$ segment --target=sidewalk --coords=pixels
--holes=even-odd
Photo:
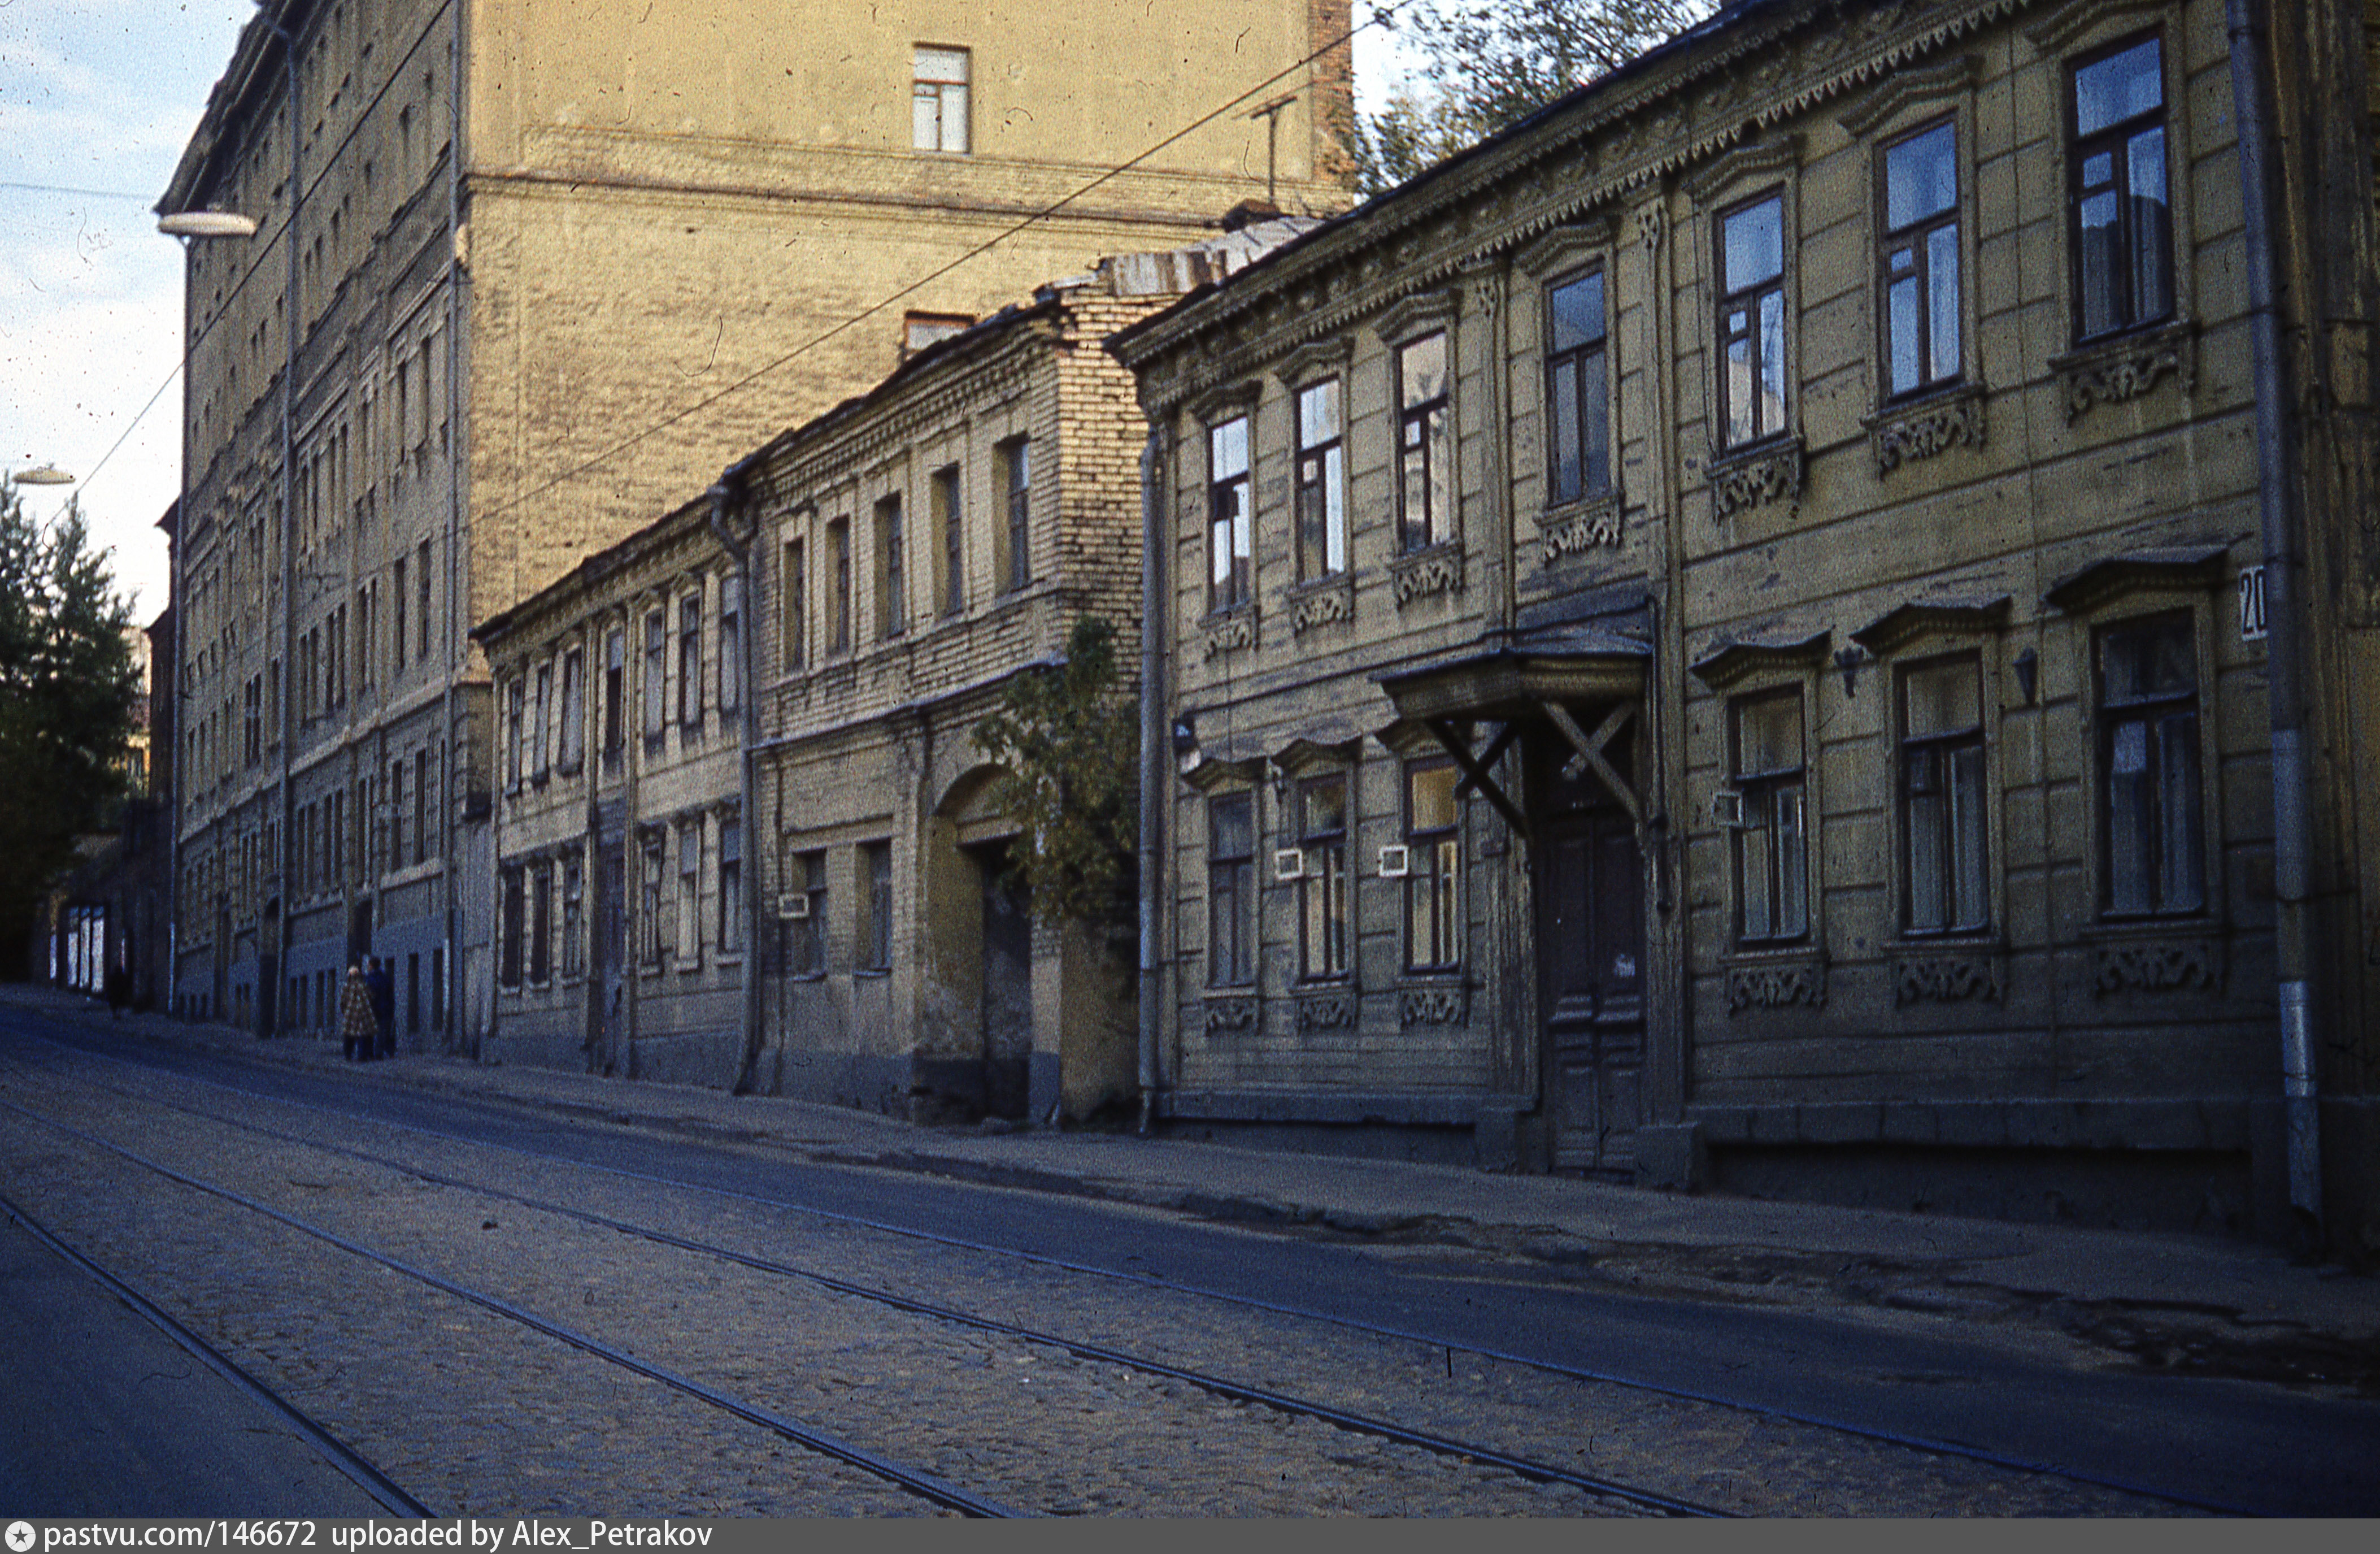
[[[1583,1282],[1640,1294],[1803,1307],[1867,1321],[1947,1320],[1990,1325],[2021,1340],[2058,1337],[2105,1354],[2185,1372],[2354,1389],[2380,1397],[2380,1280],[2292,1263],[2262,1244],[2210,1238],[2017,1224],[1660,1192],[1562,1179],[1275,1152],[1102,1132],[927,1128],[837,1107],[416,1055],[359,1067],[345,1064],[334,1043],[298,1037],[261,1041],[231,1028],[128,1014],[114,1027],[128,1038],[227,1049],[275,1063],[347,1071],[359,1084],[396,1085],[492,1099],[826,1161],[1115,1201],[1262,1230],[1413,1246],[1460,1247],[1550,1267]],[[101,1029],[111,1023],[103,1005],[47,987],[0,986],[0,1003]]]

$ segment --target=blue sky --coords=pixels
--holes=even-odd
[[[178,494],[178,359],[180,350],[180,245],[156,232],[152,210],[253,6],[252,0],[0,0],[0,202],[9,239],[0,250],[0,458],[12,471],[51,462],[81,478],[79,486],[26,488],[30,508],[45,520],[76,496],[144,624],[164,606],[168,589],[165,545],[153,525]],[[1358,33],[1359,89],[1368,99],[1391,61],[1376,28]]]

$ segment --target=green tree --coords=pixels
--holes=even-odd
[[[111,825],[131,787],[125,757],[135,725],[140,679],[127,635],[130,603],[116,591],[105,551],[92,552],[80,508],[74,503],[46,530],[32,521],[14,483],[0,476],[0,973],[26,974],[28,944],[39,900],[55,876],[74,861],[76,837]]]
[[[1705,0],[1420,0],[1390,24],[1403,29],[1408,53],[1419,59],[1415,75],[1377,111],[1359,116],[1352,140],[1359,190],[1367,195],[1383,192],[1616,67],[1709,13]]]
[[[1119,930],[1134,919],[1137,838],[1138,708],[1121,680],[1113,627],[1090,616],[1075,623],[1062,665],[1031,667],[1006,682],[1000,709],[978,722],[972,732],[978,748],[1004,769],[990,796],[993,803],[1022,825],[1013,864],[1031,895],[1036,914]]]

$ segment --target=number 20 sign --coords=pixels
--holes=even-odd
[[[2259,565],[2241,569],[2238,578],[2239,632],[2242,641],[2264,640],[2267,635],[2265,584],[2265,567]]]

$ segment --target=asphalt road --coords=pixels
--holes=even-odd
[[[528,1107],[371,1083],[202,1051],[140,1045],[9,1010],[0,1014],[0,1055],[40,1064],[56,1042],[169,1072],[572,1162],[658,1177],[1390,1329],[1430,1343],[1521,1359],[1922,1440],[1951,1442],[2194,1503],[2290,1515],[2380,1515],[2380,1404],[2281,1387],[2082,1365],[2067,1352],[1947,1322],[1897,1323],[1764,1307],[1632,1296],[1563,1279],[1558,1271],[1451,1251],[1415,1255],[1342,1241],[1257,1231],[1087,1200],[843,1165]],[[179,1434],[139,1401],[157,1384],[128,1312],[108,1320],[44,1250],[1,1237],[9,1301],[0,1340],[42,1363],[6,1366],[9,1417],[62,1420],[52,1444],[121,1435],[122,1451],[172,1483],[189,1479],[163,1441]],[[281,1456],[256,1464],[225,1462],[225,1499],[256,1509],[263,1475],[289,1471]],[[221,1398],[179,1402],[185,1411],[231,1410]],[[190,1104],[213,1107],[219,1097],[193,1086]]]

